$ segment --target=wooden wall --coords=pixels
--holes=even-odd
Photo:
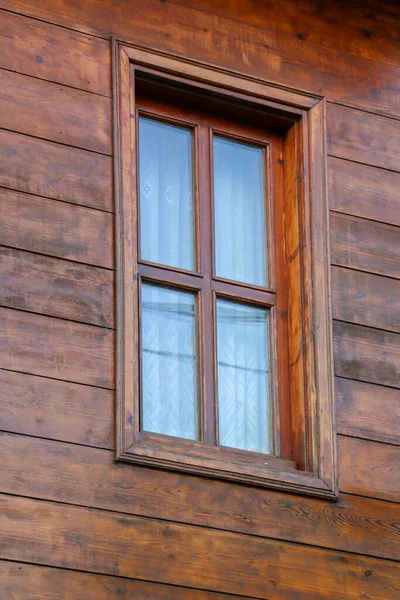
[[[0,411],[0,600],[173,600],[215,600],[249,598],[289,600],[400,599],[400,298],[400,9],[396,2],[365,1],[259,0],[134,0],[127,2],[64,0],[0,0],[0,282],[1,288]],[[121,38],[326,95],[328,99],[329,181],[336,408],[341,494],[335,503],[114,462],[114,280],[110,33]]]

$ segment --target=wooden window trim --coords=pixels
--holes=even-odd
[[[277,86],[270,83],[161,53],[151,51],[114,40],[113,52],[115,172],[116,188],[117,334],[117,459],[125,461],[187,472],[328,498],[337,498],[336,459],[333,414],[333,389],[329,284],[329,262],[326,177],[325,101],[321,97]],[[157,278],[157,266],[143,263],[138,274],[136,267],[138,263],[135,224],[137,220],[135,142],[135,100],[132,75],[134,69],[140,72],[154,72],[174,82],[241,102],[250,110],[262,110],[286,128],[283,146],[285,199],[285,224],[280,232],[286,243],[286,270],[289,283],[287,289],[288,371],[291,418],[290,440],[298,468],[289,460],[256,453],[239,451],[139,431],[138,401],[139,383],[134,371],[139,351],[138,329],[135,324],[139,309],[137,288],[139,277]],[[180,284],[198,286],[197,274],[185,275],[169,268],[170,277]],[[237,285],[221,280],[218,285],[231,287],[232,294]],[[158,277],[164,282],[165,268],[159,269]]]

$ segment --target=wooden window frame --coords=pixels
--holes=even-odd
[[[328,214],[326,184],[325,100],[318,96],[285,88],[257,79],[113,40],[114,130],[116,209],[117,383],[117,415],[116,440],[118,460],[181,471],[332,499],[337,498],[336,457],[333,415],[333,386],[329,273]],[[274,228],[284,241],[286,286],[284,306],[279,306],[279,313],[286,329],[287,346],[277,362],[280,386],[287,384],[285,418],[278,419],[279,439],[284,441],[279,457],[212,445],[213,433],[205,432],[203,441],[191,441],[140,431],[139,410],[139,279],[158,281],[185,289],[198,290],[200,276],[141,262],[139,268],[137,234],[138,204],[136,185],[136,133],[137,109],[134,87],[135,74],[150,74],[166,81],[228,102],[240,102],[246,111],[261,111],[283,129],[283,209],[281,217],[274,215]],[[259,290],[213,277],[208,273],[221,295],[256,304],[275,293],[273,289]],[[163,111],[162,104],[139,99],[139,109],[158,116]],[[207,410],[212,390],[205,393],[203,410]],[[215,361],[208,359],[207,369],[214,369]],[[212,230],[210,220],[199,227]],[[237,288],[246,290],[238,295]],[[199,178],[198,186],[205,185]]]

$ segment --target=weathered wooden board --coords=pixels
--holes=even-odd
[[[112,182],[112,163],[110,157],[33,138],[13,132],[0,130],[0,186],[55,199],[109,211],[113,211]]]
[[[400,333],[400,281],[395,279],[380,276],[345,268],[333,266],[331,270],[332,312],[333,318],[358,324],[384,329],[395,332]]]
[[[379,112],[400,115],[400,68],[375,62],[352,54],[346,54],[335,48],[321,48],[320,44],[310,43],[296,36],[273,30],[266,26],[261,28],[170,2],[156,2],[152,0],[143,0],[117,5],[109,0],[97,2],[95,12],[91,4],[72,0],[67,3],[63,0],[57,0],[39,5],[33,0],[3,0],[4,8],[34,16],[50,22],[62,24],[81,31],[98,34],[107,38],[111,33],[137,44],[159,49],[263,78],[286,86],[300,88],[326,96],[332,100]]]
[[[25,134],[85,149],[107,154],[111,154],[111,104],[109,98],[27,76],[0,69],[0,123],[3,128]]]
[[[328,104],[327,117],[328,152],[334,156],[396,171],[400,171],[400,120],[372,114],[336,104]]]
[[[114,448],[114,394],[108,390],[4,370],[0,370],[0,429],[4,431],[17,432],[23,434],[110,449]],[[36,462],[34,470],[38,467]]]
[[[389,225],[338,213],[330,212],[331,263],[340,265],[391,277],[400,278],[400,228]]]
[[[2,244],[13,247],[89,264],[105,267],[112,269],[114,265],[113,246],[113,214],[86,208],[9,190],[0,189],[0,238]]]
[[[400,447],[372,441],[343,436],[338,436],[338,451],[340,479],[339,478],[340,489],[344,492],[400,503]]]
[[[9,70],[107,96],[111,96],[111,67],[110,46],[107,41],[70,30],[1,10],[0,17],[2,27],[0,33],[0,67]]]
[[[315,548],[255,537],[186,525],[167,523],[152,519],[70,506],[7,495],[0,498],[0,557],[9,559],[146,580],[273,600],[291,600],[300,594],[309,599],[330,600],[358,599],[364,595],[369,599],[395,598],[400,592],[400,565],[392,561]]]
[[[6,369],[107,388],[114,388],[114,334],[112,330],[34,314],[0,307],[0,318],[2,322],[2,337],[0,347],[0,366]]]
[[[398,509],[394,504],[341,495],[338,503],[236,485],[231,483],[161,471],[114,462],[114,452],[43,440],[2,434],[0,450],[0,491],[8,493],[45,499],[180,522],[185,522],[202,526],[313,545],[400,560]]]
[[[185,588],[123,578],[85,573],[81,572],[27,564],[10,561],[0,561],[0,588],[2,592],[2,600],[156,600],[247,600],[252,600],[248,597],[220,594],[207,591],[199,591]]]
[[[329,202],[332,210],[391,224],[400,226],[400,197],[398,191],[400,187],[400,173],[333,157],[328,158]]]
[[[400,446],[400,390],[370,384],[337,377],[335,381],[336,427],[338,432],[347,435],[380,441]]]
[[[47,315],[69,319],[85,323],[113,328],[114,322],[114,300],[113,271],[26,252],[10,248],[0,247],[0,287],[1,291],[0,304],[7,307],[21,309]]]
[[[400,388],[400,335],[393,333],[367,327],[335,321],[333,325],[333,339],[335,374],[347,378]]]

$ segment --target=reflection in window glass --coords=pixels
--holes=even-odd
[[[263,149],[216,136],[213,143],[215,246],[216,275],[224,278],[262,286],[267,285],[266,236],[266,213],[264,165],[265,161]]]
[[[190,439],[198,439],[196,341],[196,303],[194,294],[148,284],[142,284],[142,293],[142,430]]]
[[[140,255],[143,260],[190,270],[195,270],[194,233],[194,213],[192,150],[192,130],[176,126],[140,116],[139,123],[139,159],[140,235],[141,242]]]
[[[218,385],[219,445],[258,452],[269,453],[273,452],[271,420],[270,385],[269,330],[269,310],[217,299],[217,339]]]

